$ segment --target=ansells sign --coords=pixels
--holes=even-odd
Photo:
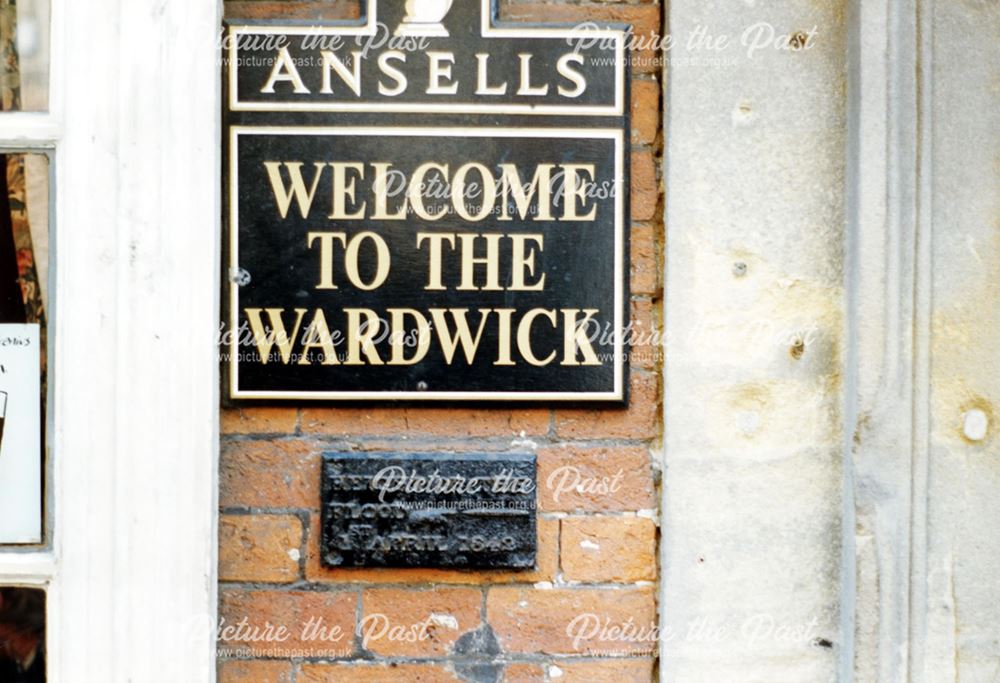
[[[369,5],[361,22],[332,25],[229,25],[226,36],[226,143],[227,235],[225,348],[228,398],[249,401],[315,400],[586,401],[621,403],[627,400],[627,365],[623,334],[628,321],[628,80],[622,27],[540,27],[500,23],[488,3],[413,0]]]

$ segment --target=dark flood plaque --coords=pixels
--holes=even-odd
[[[389,567],[531,568],[535,566],[536,544],[535,486],[536,482],[535,455],[523,454],[447,454],[325,453],[322,475],[322,562],[329,567],[384,566]]]

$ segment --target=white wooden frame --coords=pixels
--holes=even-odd
[[[214,629],[216,590],[218,367],[220,65],[216,49],[222,8],[218,2],[139,0],[52,0],[49,112],[0,115],[0,147],[53,151],[53,279],[50,333],[52,399],[49,442],[52,461],[48,486],[48,544],[39,550],[0,549],[0,583],[47,586],[49,680],[53,683],[132,681],[214,681]]]

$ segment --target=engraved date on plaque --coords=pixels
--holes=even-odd
[[[382,566],[390,567],[531,568],[535,565],[536,539],[535,489],[536,485],[535,456],[527,454],[326,453],[322,473],[322,562],[331,567]]]

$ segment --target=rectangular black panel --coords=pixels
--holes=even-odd
[[[239,401],[361,400],[590,402],[627,403],[629,133],[629,86],[625,26],[530,26],[500,22],[489,0],[386,1],[366,4],[364,16],[356,22],[230,24],[225,39],[227,240],[225,277],[227,397]]]
[[[450,454],[326,453],[322,471],[322,563],[330,567],[381,566],[393,567],[534,568],[536,544],[536,456],[527,454]]]

